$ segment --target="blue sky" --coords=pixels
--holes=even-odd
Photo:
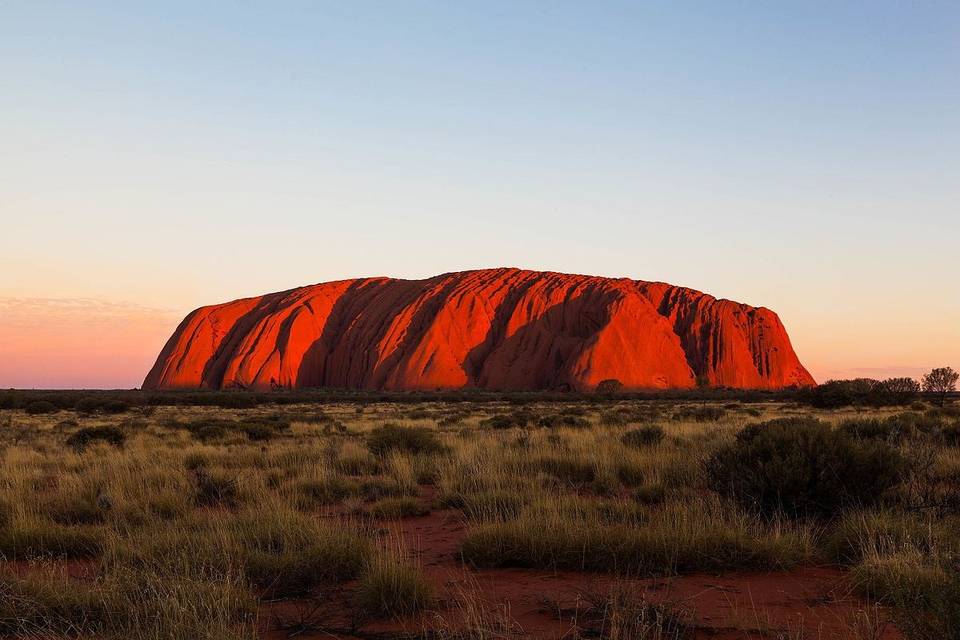
[[[125,372],[96,384],[137,383],[181,314],[198,305],[320,281],[365,275],[420,277],[466,268],[512,266],[668,281],[779,311],[801,356],[819,379],[863,369],[893,372],[960,362],[960,216],[960,4],[947,2],[645,3],[593,2],[217,2],[33,2],[0,2],[0,249],[0,297],[17,302],[17,322],[0,320],[0,358],[14,363],[43,336],[29,329],[62,310],[128,307],[139,324],[155,308],[149,334],[112,346]],[[39,377],[0,364],[0,387],[25,385]]]

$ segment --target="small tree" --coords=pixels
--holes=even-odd
[[[930,373],[924,375],[922,384],[924,392],[931,394],[938,398],[939,404],[943,407],[947,394],[956,391],[958,379],[960,379],[960,374],[949,367],[934,368]]]

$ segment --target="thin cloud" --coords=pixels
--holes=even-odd
[[[30,329],[40,324],[64,321],[72,323],[95,324],[108,324],[118,322],[168,322],[179,315],[176,310],[152,307],[125,301],[113,301],[91,298],[0,297],[0,325],[12,328]]]

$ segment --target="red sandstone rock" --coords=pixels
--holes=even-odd
[[[143,384],[144,389],[322,387],[380,390],[421,390],[480,388],[497,390],[592,389],[604,380],[617,379],[628,389],[692,388],[699,382],[712,386],[772,389],[815,384],[795,354],[777,314],[668,284],[512,269],[492,269],[447,274],[420,281],[372,278],[325,283],[201,308],[188,315],[170,338]]]

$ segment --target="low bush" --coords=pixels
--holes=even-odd
[[[607,411],[601,411],[599,415],[599,421],[601,425],[608,426],[622,426],[628,424],[632,418],[628,411],[616,410],[609,410]]]
[[[814,407],[826,409],[850,406],[906,406],[915,402],[920,392],[920,386],[916,381],[909,378],[893,378],[881,381],[867,378],[844,380],[830,380],[817,386],[804,389],[798,393],[797,398],[800,402]]]
[[[243,430],[248,439],[252,441],[265,441],[273,439],[276,434],[276,430],[274,427],[264,424],[249,424],[244,426]]]
[[[66,445],[78,451],[81,451],[93,442],[97,441],[104,442],[119,447],[123,445],[126,439],[126,435],[120,428],[110,425],[99,426],[82,428],[69,436],[66,440]]]
[[[237,479],[220,473],[211,472],[201,466],[193,470],[193,476],[195,484],[195,503],[199,506],[213,507],[218,506],[224,506],[228,508],[236,507],[238,498]]]
[[[302,480],[296,486],[296,502],[298,509],[307,510],[322,506],[336,504],[358,491],[356,483],[335,476],[327,478]]]
[[[778,513],[800,516],[814,515],[832,516],[846,506],[866,506],[876,503],[887,490],[899,484],[908,470],[907,461],[899,451],[883,441],[858,441],[842,430],[835,430],[828,424],[809,418],[784,418],[750,426],[739,433],[733,443],[720,449],[707,461],[707,476],[713,489],[736,500],[746,507],[769,516]]]
[[[583,416],[570,413],[559,413],[555,414],[548,414],[541,416],[537,419],[537,425],[544,428],[558,428],[562,427],[575,428],[587,428],[591,426],[591,422]]]
[[[666,497],[666,488],[661,484],[646,484],[638,487],[634,490],[633,495],[634,500],[643,505],[656,505],[662,503]]]
[[[592,462],[579,457],[564,455],[542,455],[530,459],[529,464],[533,470],[548,474],[562,481],[577,484],[590,483],[596,479],[596,468]]]
[[[506,414],[498,414],[480,421],[480,426],[495,429],[506,429],[516,427],[524,427],[530,424],[535,420],[535,416],[528,410],[522,409]]]
[[[12,559],[50,556],[68,558],[88,558],[98,556],[103,549],[101,529],[92,525],[73,526],[57,524],[47,521],[14,521],[4,529],[0,529],[0,555]]]
[[[663,428],[657,425],[647,425],[626,432],[621,437],[621,442],[626,446],[633,448],[642,448],[657,445],[664,439],[665,435]]]
[[[130,408],[129,402],[123,399],[97,396],[92,396],[79,399],[75,405],[76,411],[86,414],[100,413],[109,414],[117,414],[127,412]]]
[[[704,405],[693,407],[684,407],[677,410],[673,415],[673,419],[678,421],[689,420],[697,422],[713,422],[722,419],[726,414],[726,410],[718,406]]]
[[[103,522],[109,509],[109,501],[101,504],[94,495],[72,494],[60,494],[44,499],[41,503],[41,511],[54,522],[64,525],[95,524]]]
[[[27,414],[33,415],[50,414],[58,412],[60,410],[58,406],[49,401],[43,400],[35,400],[27,404],[24,409]]]
[[[885,440],[892,443],[899,442],[912,436],[914,432],[914,421],[898,416],[891,416],[887,418],[857,418],[844,420],[839,426],[840,430],[858,439]]]
[[[391,452],[400,451],[415,454],[423,453],[427,454],[444,452],[445,448],[434,431],[421,427],[403,427],[388,423],[372,430],[366,441],[368,449],[374,454],[381,457]]]
[[[946,444],[952,446],[960,446],[960,422],[958,422],[942,427],[940,431],[940,439]]]
[[[269,597],[289,597],[303,594],[318,584],[329,581],[340,582],[357,577],[370,553],[369,540],[357,534],[349,525],[322,523],[288,509],[242,512],[232,524],[232,534],[238,546],[247,553],[244,563],[247,579],[262,590]]]

